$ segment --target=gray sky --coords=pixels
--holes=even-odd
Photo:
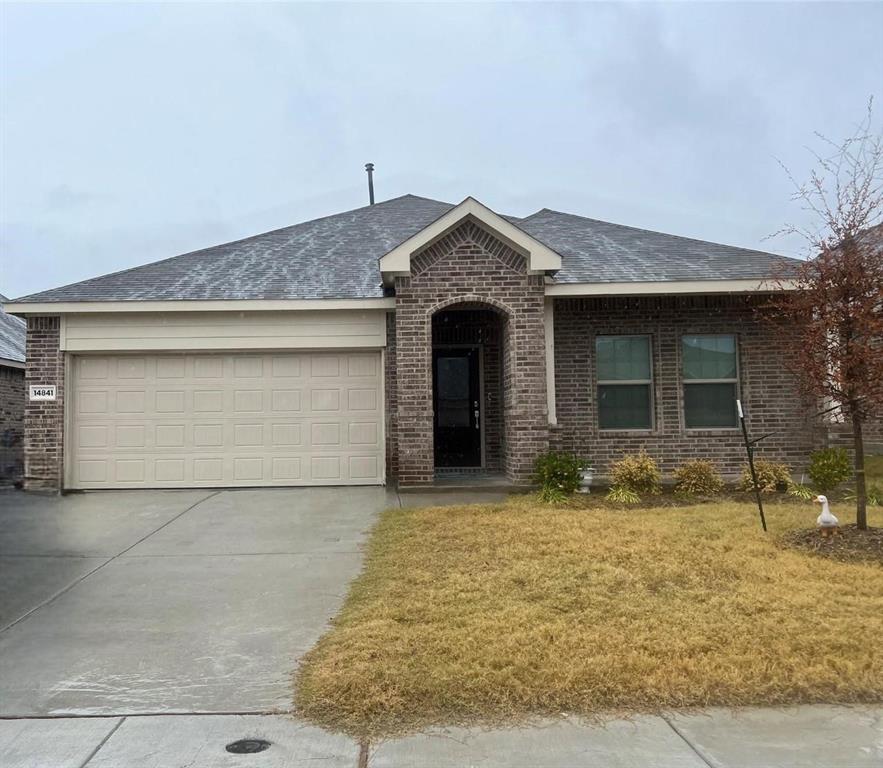
[[[364,162],[375,162],[378,200],[410,193],[456,202],[471,194],[501,213],[524,215],[545,207],[657,230],[798,255],[804,246],[796,240],[763,241],[764,237],[800,212],[789,202],[790,186],[774,159],[777,155],[801,177],[808,171],[813,130],[840,138],[859,120],[872,93],[883,116],[883,2],[860,4],[388,4],[127,4],[1,5],[0,292],[13,297],[366,204]]]

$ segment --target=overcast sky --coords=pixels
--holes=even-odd
[[[801,254],[801,242],[762,239],[797,214],[778,156],[801,177],[809,168],[808,144],[815,129],[838,138],[850,131],[873,93],[883,116],[883,2],[857,4],[386,4],[172,4],[0,5],[2,20],[2,156],[0,164],[0,292],[14,297],[366,204],[365,161],[375,162],[378,200],[410,193],[456,202],[471,194],[502,214],[525,215],[544,207],[652,229],[789,254]]]

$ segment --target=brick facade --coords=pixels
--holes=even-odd
[[[394,387],[397,406],[397,444],[395,448],[399,483],[404,486],[430,485],[434,480],[432,388],[432,323],[434,314],[453,307],[492,310],[500,317],[502,340],[501,369],[502,431],[500,464],[510,479],[517,483],[528,482],[535,456],[548,448],[548,417],[546,401],[544,338],[544,277],[527,273],[526,259],[469,220],[412,258],[410,276],[396,278],[395,381],[388,380],[388,390]]]
[[[553,302],[557,425],[549,428],[546,396],[544,290],[543,276],[528,274],[523,257],[469,221],[412,259],[411,275],[396,279],[396,312],[388,314],[385,359],[387,480],[406,486],[425,486],[434,482],[432,379],[432,344],[480,343],[484,353],[485,399],[485,468],[502,471],[516,484],[528,481],[536,455],[552,447],[586,456],[603,475],[612,461],[643,447],[659,460],[666,475],[688,458],[713,458],[727,475],[738,472],[745,458],[739,430],[685,430],[681,375],[681,335],[691,333],[736,333],[738,340],[740,390],[753,436],[774,433],[759,446],[760,454],[785,460],[798,472],[819,440],[818,424],[812,420],[815,408],[801,406],[796,385],[783,362],[792,346],[789,339],[775,335],[757,315],[757,300],[747,297],[558,298]],[[59,349],[59,317],[30,317],[28,324],[26,384],[56,384],[57,402],[25,402],[24,446],[25,486],[31,489],[61,489],[63,477],[64,416],[64,355]],[[597,425],[594,339],[597,334],[647,334],[652,338],[654,429],[644,432],[601,432]]]
[[[0,365],[0,485],[17,484],[22,481],[24,456],[23,450],[24,434],[24,412],[26,396],[25,369]]]
[[[554,304],[554,330],[557,427],[553,429],[551,441],[555,448],[574,452],[588,459],[602,475],[614,460],[643,448],[659,462],[664,473],[669,474],[683,461],[695,458],[712,458],[726,475],[737,473],[745,462],[745,449],[739,429],[687,430],[684,425],[681,368],[681,335],[686,334],[737,334],[740,389],[752,436],[774,433],[758,445],[758,454],[786,461],[796,470],[804,465],[816,439],[815,409],[802,406],[794,379],[784,364],[792,343],[776,334],[757,316],[756,301],[748,297],[682,297],[557,299]],[[649,334],[653,353],[653,390],[654,428],[649,431],[599,431],[596,404],[595,336],[603,334]]]
[[[57,401],[26,401],[25,408],[24,452],[25,456],[25,488],[31,490],[60,490],[63,486],[64,402],[65,383],[64,356],[59,348],[60,332],[60,317],[28,317],[26,382],[28,386],[56,384],[57,390]]]

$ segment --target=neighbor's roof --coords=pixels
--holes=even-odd
[[[25,360],[26,321],[5,313],[0,307],[0,360],[10,360],[24,364]],[[8,301],[6,297],[0,294],[0,302]]]
[[[165,260],[20,298],[15,302],[46,302],[183,300],[327,299],[378,298],[383,296],[378,259],[454,207],[450,204],[408,194],[388,201],[170,258]],[[505,218],[562,256],[562,268],[554,277],[555,283],[749,279],[769,277],[777,265],[790,260],[771,254],[643,230],[544,209],[526,218]]]

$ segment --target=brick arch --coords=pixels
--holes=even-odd
[[[489,297],[476,294],[461,294],[440,301],[426,309],[426,316],[431,317],[440,312],[453,306],[460,304],[477,304],[486,306],[495,309],[507,319],[513,317],[515,313],[512,309],[504,303],[496,299]]]

